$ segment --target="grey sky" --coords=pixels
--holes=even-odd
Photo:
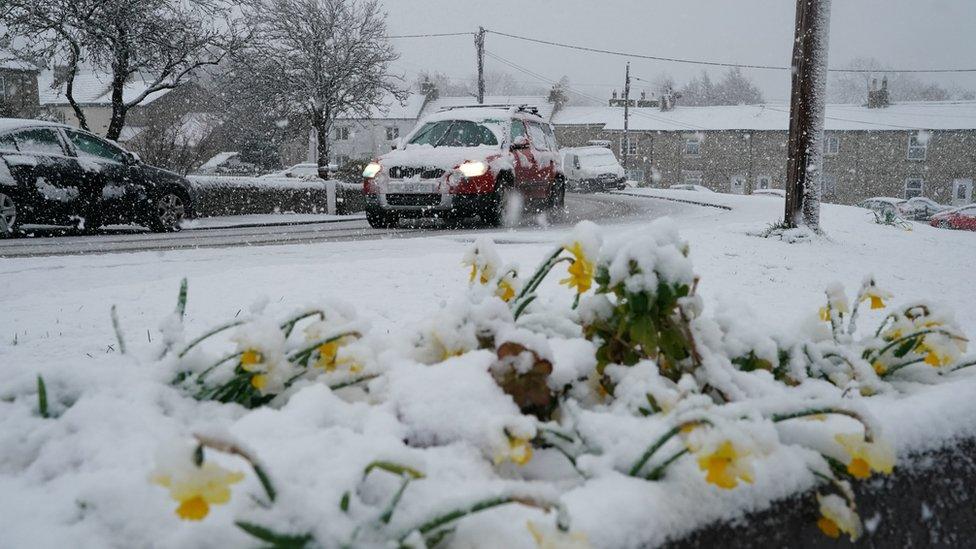
[[[606,0],[383,0],[389,15],[390,31],[395,34],[475,31],[479,25],[505,32],[601,48],[654,55],[758,64],[789,65],[795,5],[794,0]],[[870,56],[900,68],[976,68],[976,0],[834,0],[831,25],[830,64],[837,67],[858,56]],[[575,87],[603,98],[612,87],[621,88],[626,59],[525,43],[489,34],[486,49],[554,80],[566,73]],[[474,47],[469,37],[396,40],[402,56],[397,68],[411,76],[423,69],[438,70],[450,76],[466,77],[474,73]],[[648,79],[666,71],[681,85],[704,67],[640,60],[632,61],[632,73]],[[789,72],[781,71],[747,70],[769,100],[785,100],[789,93]],[[918,75],[946,86],[957,85],[976,89],[976,73],[942,76]],[[533,81],[533,77],[518,73],[489,58],[488,69],[505,69],[520,80]],[[715,78],[722,69],[715,67],[709,71]]]

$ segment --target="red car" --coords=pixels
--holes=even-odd
[[[930,225],[942,228],[968,230],[976,231],[976,204],[974,204],[941,212],[933,216],[930,221]]]
[[[485,224],[501,225],[506,209],[517,193],[523,204],[537,210],[549,210],[555,213],[564,208],[565,183],[553,128],[530,107],[500,106],[482,106],[444,110],[425,118],[405,140],[405,144],[371,162],[363,172],[367,220],[373,228],[393,228],[401,218],[435,217],[451,221],[478,216]]]

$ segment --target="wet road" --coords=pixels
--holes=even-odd
[[[291,224],[189,229],[174,233],[154,233],[130,231],[115,231],[89,235],[45,233],[0,240],[0,257],[21,257],[207,248],[300,244],[330,241],[412,238],[431,235],[471,233],[500,230],[496,228],[485,228],[474,225],[457,228],[446,229],[432,222],[416,222],[404,224],[395,229],[372,229],[364,219],[355,219]],[[678,210],[695,207],[661,200],[605,194],[567,194],[567,208],[562,220],[552,226],[572,225],[585,218],[603,224],[651,219],[671,214]],[[513,230],[520,232],[540,229],[540,220],[528,215]]]

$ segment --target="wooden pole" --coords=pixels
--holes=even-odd
[[[478,104],[484,104],[485,87],[484,74],[484,56],[485,30],[483,27],[479,27],[478,33],[476,34],[475,41],[477,56],[477,69],[478,73],[477,92],[477,98]]]
[[[784,221],[785,227],[794,228],[802,225],[819,232],[820,183],[822,166],[824,115],[827,73],[827,50],[829,35],[829,17],[831,0],[797,0],[795,35],[792,63],[791,113],[788,144],[788,157]]]
[[[628,61],[626,66],[624,94],[624,118],[623,141],[623,149],[622,153],[623,161],[623,167],[625,170],[625,177],[627,177],[626,171],[629,169],[629,151],[630,147],[629,136],[629,105],[630,83],[630,65]]]

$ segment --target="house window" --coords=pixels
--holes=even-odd
[[[839,137],[835,136],[826,136],[824,142],[824,154],[828,156],[833,156],[839,154]]]
[[[772,181],[771,177],[767,175],[762,175],[757,177],[757,189],[765,190],[766,189],[770,189]]]
[[[350,127],[346,126],[339,126],[335,128],[335,139],[338,141],[342,141],[349,140],[351,132]]]
[[[6,85],[6,80],[4,76],[0,74],[0,100],[7,100]]]
[[[915,197],[923,195],[924,183],[923,178],[907,178],[905,181],[904,195],[906,200]]]
[[[836,176],[825,174],[821,174],[821,196],[835,196],[836,194],[837,181]]]
[[[638,151],[637,144],[637,139],[632,137],[627,137],[621,138],[620,147],[620,151],[621,155],[632,156],[636,155]]]
[[[700,147],[701,142],[700,137],[694,136],[685,139],[684,151],[685,155],[690,156],[699,156],[701,151]]]
[[[395,126],[386,127],[386,141],[396,141],[399,137],[399,127]]]
[[[907,157],[908,160],[917,161],[925,160],[927,153],[928,133],[920,133],[909,135],[909,139]]]
[[[645,173],[643,169],[627,169],[626,172],[626,177],[629,181],[633,181],[641,183],[645,182],[644,181]]]
[[[341,168],[350,161],[348,155],[335,155],[335,163],[337,168]]]
[[[682,170],[682,183],[685,184],[697,185],[701,185],[703,180],[701,171],[694,171]]]

